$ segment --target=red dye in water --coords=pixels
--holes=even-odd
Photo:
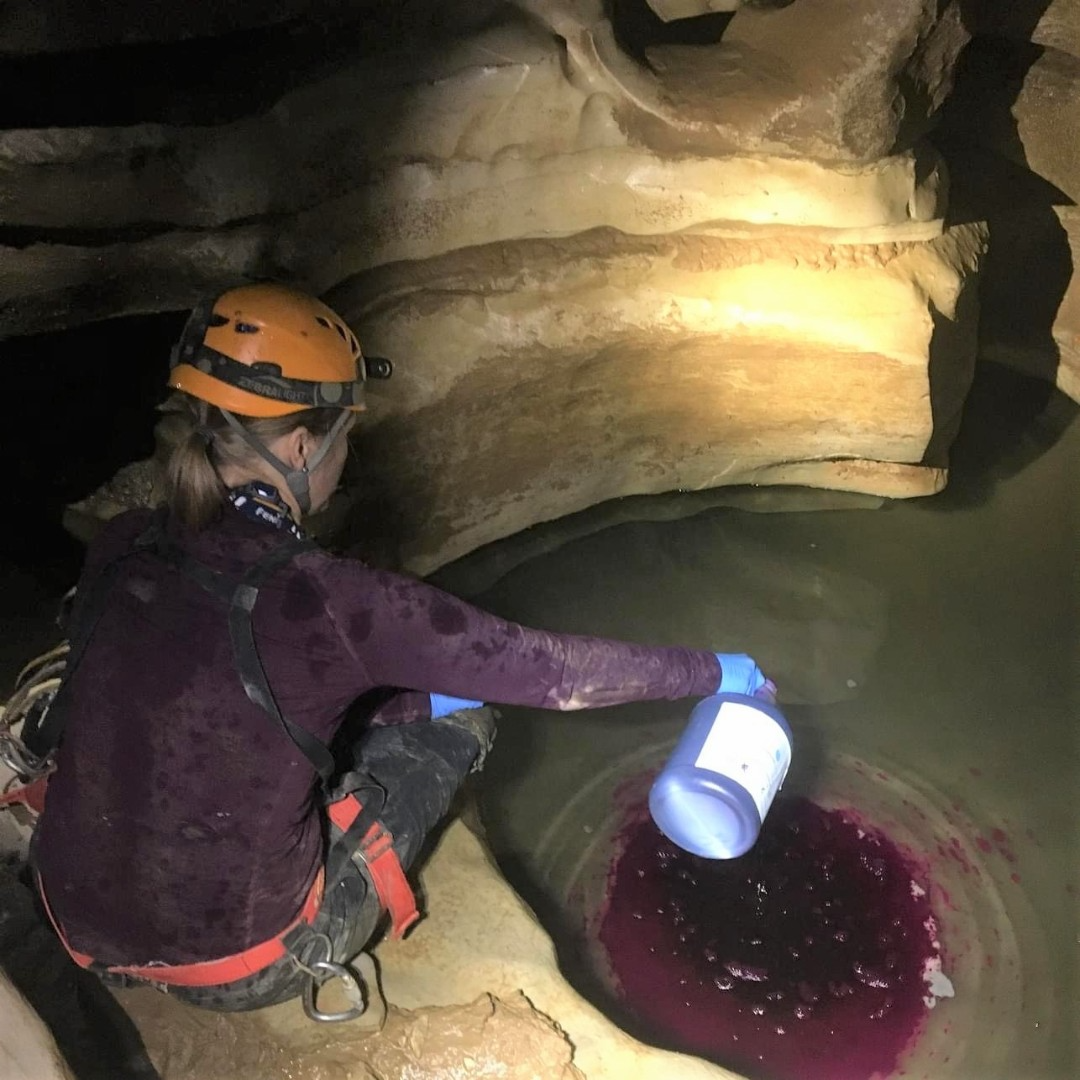
[[[608,897],[598,932],[626,1006],[641,1025],[640,1035],[656,1043],[704,1057],[753,1077],[771,1080],[867,1080],[875,1073],[890,1075],[926,1016],[924,962],[938,956],[930,907],[924,888],[914,883],[915,869],[888,839],[801,797],[777,801],[753,850],[731,861],[704,860],[674,847],[647,818],[628,826],[620,838],[621,854],[612,869]]]

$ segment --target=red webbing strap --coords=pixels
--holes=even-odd
[[[112,974],[121,974],[165,985],[196,987],[212,986],[234,982],[261,971],[286,955],[288,951],[282,940],[299,925],[313,923],[323,900],[324,870],[320,868],[299,914],[293,922],[273,938],[253,946],[242,952],[214,960],[183,965],[103,966],[91,957],[72,948],[49,907],[40,878],[36,878],[38,891],[48,917],[64,948],[79,967],[103,969]]]
[[[51,774],[47,774],[27,783],[19,786],[0,795],[0,808],[20,804],[24,805],[33,813],[39,815],[43,812],[48,781]]]
[[[367,866],[380,903],[391,916],[391,937],[399,940],[420,917],[414,894],[396,853],[393,849],[393,838],[380,822],[376,821],[365,835],[356,853]],[[333,825],[344,835],[362,810],[361,802],[351,793],[327,805],[327,813]]]

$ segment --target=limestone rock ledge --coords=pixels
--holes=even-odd
[[[963,225],[930,242],[836,246],[813,240],[721,235],[632,238],[604,230],[550,244],[539,241],[481,249],[358,277],[332,293],[329,300],[350,317],[370,352],[402,359],[390,384],[372,387],[372,411],[356,437],[359,455],[342,534],[362,540],[376,530],[388,548],[378,560],[424,574],[493,540],[615,497],[746,484],[794,484],[899,497],[933,493],[943,487],[947,455],[973,371],[977,322],[975,277],[985,237],[980,225]]]
[[[470,247],[536,238],[555,239],[602,227],[638,235],[724,230],[752,235],[786,230],[830,243],[871,243],[931,239],[942,232],[946,182],[941,162],[928,147],[857,168],[829,169],[808,161],[740,158],[664,157],[635,147],[592,147],[528,161],[512,155],[496,161],[407,162],[318,204],[278,216],[231,221],[204,230],[161,228],[144,237],[100,231],[89,244],[67,231],[24,247],[0,246],[0,336],[55,330],[99,319],[190,307],[202,295],[249,277],[286,277],[321,292],[359,272],[404,261],[418,262]],[[92,208],[94,199],[80,194],[88,176],[61,163],[54,172],[77,181],[47,198],[50,205]],[[223,166],[204,181],[211,190],[258,187],[253,177],[232,177]],[[117,192],[122,205],[138,198],[119,171],[102,189]],[[25,183],[41,191],[49,170],[32,170]],[[28,195],[0,193],[13,207],[31,207]],[[161,198],[151,185],[145,197]]]
[[[255,1013],[226,1015],[194,1010],[149,989],[117,994],[139,1028],[150,1058],[163,1080],[462,1080],[467,1077],[496,1076],[510,1080],[587,1080],[572,1063],[573,1048],[557,1025],[536,1011],[520,991],[502,1000],[484,992],[469,1002],[404,1010],[390,1007],[384,1027],[376,1034],[365,1032],[360,1023],[325,1026],[310,1021],[293,1005]]]
[[[531,16],[518,12],[474,35],[440,43],[438,48],[370,57],[288,93],[262,114],[219,125],[17,129],[0,134],[0,223],[29,240],[2,248],[0,336],[56,329],[95,319],[187,307],[200,295],[246,276],[287,276],[321,292],[362,271],[404,260],[425,260],[463,248],[540,237],[556,238],[605,227],[643,236],[740,223],[750,230],[795,228],[835,242],[867,243],[932,238],[941,232],[948,188],[939,157],[925,142],[909,141],[893,150],[891,133],[874,132],[874,153],[811,155],[783,138],[739,140],[738,125],[712,113],[735,99],[748,124],[760,102],[752,74],[741,69],[740,95],[674,105],[652,84],[647,102],[633,83],[644,71],[616,48],[604,58],[579,43],[608,25],[603,19],[586,29],[586,13],[545,4]],[[905,55],[930,28],[918,3],[908,2],[882,43],[883,55]],[[834,87],[799,121],[811,128],[830,125]],[[696,131],[734,131],[730,137],[687,142],[686,124]],[[724,70],[723,52],[710,48],[695,60]],[[861,94],[845,82],[849,101]]]
[[[719,80],[687,96],[653,83],[647,99],[636,87],[646,70],[615,46],[603,59],[580,41],[614,33],[594,5],[530,4],[530,14],[508,12],[482,32],[360,59],[287,94],[263,113],[224,124],[171,126],[152,122],[129,126],[11,130],[0,134],[0,203],[4,225],[63,230],[210,228],[296,213],[355,191],[354,204],[369,211],[368,233],[379,210],[407,217],[410,198],[423,193],[428,204],[511,182],[521,188],[533,173],[563,187],[562,211],[578,206],[603,215],[604,201],[589,200],[589,187],[622,184],[643,201],[664,202],[672,209],[648,231],[685,226],[706,200],[705,217],[842,227],[933,222],[943,210],[926,144],[912,139],[895,146],[897,71],[923,37],[954,26],[950,16],[936,21],[920,0],[852,7],[843,0],[825,0],[819,7],[745,16],[767,37],[698,48],[667,62],[671,77],[700,78],[703,66]],[[862,32],[874,22],[875,59],[859,72],[818,72],[821,63],[857,68],[863,61],[853,50],[838,50],[831,36]],[[561,234],[614,221],[535,223],[534,232]],[[870,96],[883,115],[852,123],[844,107],[864,105]],[[933,60],[940,66],[931,81],[950,80],[955,46]],[[868,140],[856,154],[825,145],[832,139]],[[472,244],[501,238],[493,231],[469,234]],[[777,71],[792,79],[776,102]],[[681,223],[673,217],[680,200],[664,193],[685,192]],[[689,140],[690,130],[727,136]],[[837,26],[835,8],[850,10]],[[828,38],[815,53],[814,38]]]

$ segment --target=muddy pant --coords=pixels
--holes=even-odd
[[[394,838],[394,849],[405,871],[414,863],[429,833],[448,810],[455,793],[477,756],[481,743],[473,733],[450,722],[419,722],[400,726],[377,728],[364,735],[355,749],[357,762],[385,792],[385,803],[378,818]],[[362,950],[375,931],[381,916],[380,904],[367,874],[350,860],[340,881],[328,889],[312,926],[313,932],[327,935],[333,947],[332,959],[345,964]],[[242,1011],[272,1005],[301,994],[307,977],[289,955],[255,974],[235,982],[205,987],[165,987],[169,994],[196,1006],[222,1011]],[[117,982],[116,976],[105,976],[106,982]],[[119,976],[128,986],[136,982]]]

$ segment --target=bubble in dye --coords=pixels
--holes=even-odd
[[[701,1056],[760,1080],[862,1080],[891,1073],[917,1034],[927,1011],[925,970],[942,970],[927,889],[911,887],[920,872],[886,836],[803,798],[783,798],[776,802],[754,849],[732,861],[705,860],[681,850],[664,837],[644,813],[622,830],[597,933],[625,1006],[636,1020],[637,1034],[656,1044]],[[659,912],[640,921],[633,912]]]

